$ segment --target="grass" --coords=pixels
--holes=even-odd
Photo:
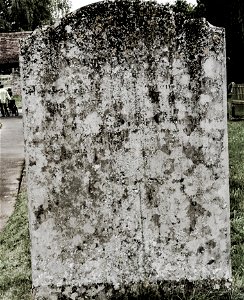
[[[27,214],[27,207],[26,194],[24,193],[19,195],[14,214],[12,215],[7,224],[4,231],[0,235],[0,300],[27,300],[31,299],[30,295],[31,287],[31,280],[30,249]]]
[[[231,253],[233,276],[233,287],[231,295],[224,295],[217,292],[206,291],[202,293],[196,290],[187,295],[181,295],[170,299],[189,300],[222,300],[226,299],[237,300],[244,300],[244,121],[233,122],[228,123],[229,133],[229,152],[230,174],[230,189],[231,211],[231,236],[232,244]],[[29,241],[27,211],[27,203],[26,194],[22,193],[18,199],[14,214],[10,219],[5,229],[0,235],[0,300],[27,300],[31,299],[30,293],[31,289],[31,273],[30,262]]]
[[[229,123],[229,154],[230,176],[230,192],[231,214],[231,240],[232,244],[231,251],[233,278],[234,281],[233,284],[234,293],[236,294],[235,299],[244,299],[244,121],[233,122],[235,121]]]

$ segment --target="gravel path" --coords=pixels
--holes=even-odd
[[[3,125],[0,129],[0,231],[3,229],[9,217],[13,212],[18,192],[20,181],[22,174],[24,163],[24,141],[23,132],[22,117],[10,117],[8,118],[0,118],[0,123]]]

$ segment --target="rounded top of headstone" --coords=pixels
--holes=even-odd
[[[190,35],[199,36],[203,27],[209,27],[209,23],[202,19],[189,20],[189,17],[173,12],[172,5],[166,4],[160,4],[155,1],[135,0],[106,0],[97,2],[84,6],[69,14],[60,20],[53,26],[48,26],[35,30],[33,36],[38,35],[38,31],[42,33],[47,32],[53,35],[53,40],[57,42],[73,34],[77,31],[88,35],[93,31],[93,38],[95,38],[102,33],[106,32],[113,27],[113,31],[120,31],[120,35],[126,34],[127,35],[132,33],[134,36],[139,37],[145,36],[153,38],[158,34],[166,36],[179,35],[183,29],[185,23],[194,24],[190,30]],[[118,35],[116,38],[120,38]]]
[[[94,3],[80,8],[63,18],[53,26],[49,26],[37,30],[33,33],[33,37],[45,34],[56,44],[61,41],[69,39],[73,36],[74,39],[77,34],[85,36],[98,40],[102,38],[109,41],[113,38],[113,43],[117,44],[122,42],[126,39],[130,43],[136,40],[141,40],[146,44],[150,44],[159,36],[169,40],[174,36],[180,35],[182,31],[185,20],[184,16],[175,15],[170,4],[163,5],[156,2],[140,0],[107,0]],[[192,35],[199,35],[204,22],[201,19],[193,21],[194,25],[188,31]]]
[[[163,5],[156,2],[150,2],[142,0],[114,0],[116,1],[107,0],[94,3],[80,8],[63,18],[58,26],[63,26],[65,23],[75,27],[84,26],[90,26],[93,30],[92,26],[108,28],[114,25],[118,28],[126,27],[127,32],[141,29],[156,27],[155,29],[165,29],[169,20],[172,20],[173,13],[169,5]],[[98,27],[96,31],[100,31]]]
[[[215,52],[221,52],[222,46],[223,29],[219,29],[219,35],[207,21],[203,19],[191,20],[184,16],[173,12],[172,6],[159,4],[155,2],[139,0],[108,0],[97,2],[79,9],[63,18],[57,24],[36,30],[22,45],[21,54],[30,59],[37,46],[42,56],[50,57],[50,66],[54,60],[59,65],[63,64],[61,57],[69,50],[72,56],[72,51],[83,51],[79,58],[85,61],[90,60],[90,56],[101,65],[112,57],[123,62],[124,57],[139,57],[143,49],[148,49],[148,56],[153,50],[162,48],[166,51],[170,51],[178,52],[178,56],[184,55],[188,56],[187,60],[192,64],[194,69],[195,62],[199,57],[198,49],[202,49],[209,44],[209,40],[213,39],[214,46],[213,48]]]

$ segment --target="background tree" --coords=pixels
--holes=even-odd
[[[227,63],[227,78],[228,82],[233,81],[237,83],[244,83],[244,1],[242,0],[197,0],[196,14],[200,17],[204,17],[213,25],[225,28],[226,32]]]
[[[60,18],[67,14],[70,10],[71,6],[71,4],[69,0],[52,0],[52,6],[51,11],[52,9],[52,15],[55,20]]]
[[[63,16],[70,11],[70,4],[69,0],[0,0],[0,32],[5,32],[24,31],[33,30],[37,27],[42,25],[51,24],[58,18]]]
[[[6,29],[7,33],[10,29],[11,25],[10,16],[10,12],[11,0],[4,0],[6,1],[0,0],[0,32],[2,32],[2,28]]]
[[[177,13],[183,14],[186,18],[194,18],[195,14],[195,6],[191,4],[190,4],[185,0],[176,0],[176,1],[172,6],[174,12]]]

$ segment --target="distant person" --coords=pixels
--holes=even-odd
[[[8,92],[1,83],[0,85],[0,106],[2,117],[9,116],[9,113],[7,107],[7,100],[11,100],[11,98]]]
[[[7,88],[9,89],[7,90],[9,95],[10,95],[11,99],[8,104],[9,113],[13,114],[11,115],[14,116],[12,115],[18,116],[18,109],[16,105],[15,101],[12,96],[13,96],[13,92],[12,92],[11,88]]]

